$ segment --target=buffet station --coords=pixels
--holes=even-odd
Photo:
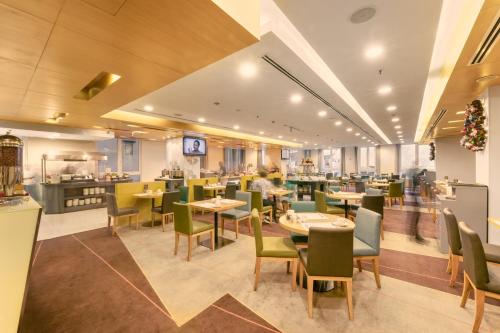
[[[170,170],[164,169],[161,173],[161,177],[158,177],[153,180],[157,181],[161,181],[165,182],[165,187],[167,191],[173,191],[178,190],[179,187],[184,185],[184,172],[178,168]]]

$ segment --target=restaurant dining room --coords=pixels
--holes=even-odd
[[[0,0],[0,333],[179,332],[347,332],[442,333],[477,332],[500,333],[500,67],[500,1],[496,0],[188,0]]]

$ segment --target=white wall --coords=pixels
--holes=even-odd
[[[468,150],[461,146],[459,142],[461,138],[460,136],[453,136],[451,137],[439,138],[435,139],[436,153],[436,179],[443,179],[446,175],[450,181],[457,179],[460,181],[468,183],[476,183],[476,168],[475,153]]]
[[[174,138],[166,141],[166,165],[167,169],[171,169],[177,166],[182,170],[184,170],[184,179],[200,178],[200,157],[187,157],[183,155],[183,145],[182,138]]]
[[[379,173],[384,173],[391,174],[391,173],[398,174],[398,162],[397,145],[382,145],[378,147],[379,151],[377,155],[379,159],[377,162]]]
[[[356,171],[356,162],[357,164],[355,152],[355,147],[345,147],[345,168],[344,172],[348,174],[351,173],[355,173]]]
[[[141,145],[141,181],[154,181],[155,177],[161,176],[161,170],[167,168],[166,155],[166,145],[164,142],[156,141],[142,140]]]

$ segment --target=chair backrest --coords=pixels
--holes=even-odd
[[[390,177],[395,180],[399,180],[400,179],[400,175],[394,174]]]
[[[252,209],[252,223],[255,241],[256,249],[256,256],[260,256],[263,250],[263,244],[262,227],[259,215],[259,213],[256,209]]]
[[[389,184],[389,196],[392,197],[402,197],[403,195],[402,186],[402,182],[393,182]]]
[[[473,230],[469,228],[465,222],[459,222],[459,230],[461,237],[463,249],[463,259],[465,271],[475,286],[481,290],[487,290],[487,285],[489,282],[489,274],[485,255],[481,240],[477,234]]]
[[[204,194],[204,189],[203,185],[193,185],[193,190],[194,200],[197,201],[201,201],[205,199]]]
[[[188,204],[186,204],[175,202],[174,205],[174,227],[175,231],[185,234],[192,235],[193,231],[192,215],[191,208]]]
[[[234,199],[236,198],[237,184],[228,183],[227,185],[226,183],[225,194],[225,198],[230,199]]]
[[[276,177],[272,179],[272,182],[274,186],[278,187],[282,185],[283,183],[281,178],[277,177]]]
[[[173,213],[174,203],[175,202],[179,202],[180,200],[180,192],[178,191],[173,191],[171,192],[167,192],[163,193],[162,200],[162,206],[161,213],[164,214],[169,213]]]
[[[366,195],[370,195],[368,196],[375,195],[383,195],[383,191],[381,189],[367,188],[366,191]]]
[[[106,193],[106,200],[107,210],[108,216],[116,216],[118,215],[118,211],[117,202],[115,194],[111,193]]]
[[[248,192],[252,193],[251,194],[251,206],[252,210],[255,209],[260,212],[263,208],[263,203],[262,192],[258,191],[252,190]]]
[[[451,252],[456,255],[460,255],[460,250],[462,249],[462,245],[460,237],[460,233],[457,220],[453,212],[448,208],[443,209],[443,213],[446,225],[447,231],[448,242]]]
[[[367,244],[371,247],[376,250],[377,256],[380,251],[380,228],[381,214],[372,211],[362,207],[358,209],[356,217],[356,226],[354,232],[355,237]]]
[[[295,211],[296,213],[301,212],[314,212],[316,211],[316,207],[315,202],[311,201],[292,201],[291,204],[291,209]]]
[[[353,273],[353,230],[349,228],[323,228],[313,227],[309,229],[308,246],[307,267],[306,268],[308,275],[319,276],[346,277],[352,277]]]
[[[235,195],[235,199],[238,200],[247,202],[246,203],[246,205],[238,207],[236,209],[249,212],[251,211],[251,207],[252,199],[251,201],[252,196],[251,193],[243,191],[236,191]]]
[[[355,184],[355,192],[358,193],[364,193],[365,191],[365,182],[361,181],[356,181]]]
[[[325,176],[327,180],[329,180],[333,179],[334,176],[333,173],[330,172],[325,174],[327,175]]]
[[[180,201],[187,202],[188,202],[189,195],[188,188],[187,186],[179,186],[178,189],[180,193]]]
[[[384,213],[384,209],[385,197],[382,195],[372,195],[370,196],[366,195],[362,197],[361,205],[362,207],[370,210],[380,214],[382,219],[383,219]]]
[[[317,190],[316,189],[314,194],[315,196],[315,201],[316,211],[323,213],[327,213],[327,208],[326,197],[325,193]]]
[[[246,183],[246,189],[249,190],[251,189],[253,184],[253,180],[249,179],[248,179]]]

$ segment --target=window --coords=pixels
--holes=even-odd
[[[434,171],[435,169],[435,160],[432,161],[429,159],[430,155],[430,149],[429,145],[419,145],[418,148],[418,167],[421,169],[426,169],[430,171]]]
[[[359,172],[364,173],[371,172],[375,172],[376,166],[376,148],[374,147],[359,147],[358,150],[358,158]]]
[[[230,173],[244,171],[245,169],[245,150],[237,148],[236,149],[230,148],[224,148],[224,163],[226,168],[226,172]]]
[[[406,145],[401,145],[400,148],[400,173],[402,174],[406,174],[409,169],[412,169],[416,167],[416,148],[414,144],[408,144]]]
[[[342,152],[341,148],[336,148],[332,149],[324,149],[323,152],[323,161],[322,170],[326,173],[333,173],[339,175],[341,174],[342,170],[341,171],[342,165]]]

